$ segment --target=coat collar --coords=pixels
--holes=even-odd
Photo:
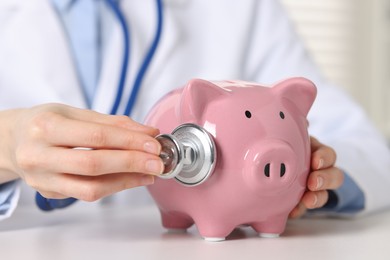
[[[57,10],[58,11],[62,13],[68,11],[77,0],[50,0]]]

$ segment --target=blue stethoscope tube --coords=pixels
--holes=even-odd
[[[136,76],[131,93],[127,101],[124,114],[130,116],[134,106],[145,75],[158,46],[161,36],[163,21],[163,7],[162,0],[155,0],[157,8],[157,26],[155,35],[152,43],[146,55]],[[123,35],[124,47],[122,66],[118,86],[117,93],[110,114],[114,115],[118,113],[118,109],[120,105],[126,80],[127,73],[130,54],[130,32],[126,20],[117,3],[115,0],[105,0],[107,4],[111,9],[120,23]],[[78,200],[74,198],[60,199],[48,199],[44,197],[37,191],[35,198],[36,203],[39,208],[44,211],[50,211],[56,209],[64,208],[72,204]]]
[[[126,21],[124,16],[121,11],[117,3],[112,0],[106,0],[107,5],[109,5],[119,22],[121,26],[123,37],[124,49],[123,56],[122,67],[119,80],[117,92],[110,114],[114,115],[117,114],[118,109],[120,104],[123,93],[124,87],[126,80],[126,78],[130,53],[130,32]],[[134,92],[134,87],[132,91]]]

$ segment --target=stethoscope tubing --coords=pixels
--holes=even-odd
[[[118,21],[121,27],[122,31],[124,47],[123,54],[123,58],[117,92],[110,114],[114,115],[117,114],[118,109],[120,105],[126,80],[127,70],[128,70],[128,66],[130,55],[130,31],[128,27],[127,22],[117,3],[113,0],[105,0],[106,4],[110,7]]]
[[[157,12],[157,25],[155,35],[151,45],[145,57],[137,74],[130,97],[129,97],[124,114],[130,116],[137,99],[142,83],[151,61],[156,51],[160,41],[163,25],[163,7],[162,0],[156,0]]]

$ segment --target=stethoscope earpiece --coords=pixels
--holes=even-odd
[[[213,139],[209,133],[203,128],[194,124],[187,123],[179,126],[170,134],[163,134],[156,137],[162,146],[160,157],[162,158],[165,168],[164,173],[160,177],[164,179],[169,179],[174,178],[179,182],[187,186],[195,186],[200,184],[207,180],[212,174],[215,167],[217,156],[216,147]]]

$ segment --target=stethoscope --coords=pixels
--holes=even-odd
[[[162,148],[160,156],[162,158],[165,168],[164,173],[158,177],[165,179],[174,179],[186,186],[195,186],[200,184],[207,180],[213,172],[216,162],[216,151],[215,144],[211,135],[204,129],[200,126],[188,123],[179,126],[170,134],[161,134],[155,138],[161,143]],[[151,45],[143,61],[137,74],[125,108],[124,115],[130,115],[135,104],[141,85],[150,63],[155,53],[160,41],[163,23],[163,7],[162,0],[155,0],[157,12],[157,25],[155,35]],[[117,3],[116,0],[104,0],[119,22],[123,33],[124,49],[122,65],[115,99],[110,114],[117,114],[122,99],[126,78],[130,53],[130,32],[126,20]],[[48,211],[67,207],[78,200],[74,198],[60,199],[47,199],[37,192],[35,199],[37,205],[41,210]]]

